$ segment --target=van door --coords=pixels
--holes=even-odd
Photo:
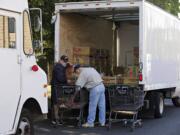
[[[0,134],[4,134],[13,129],[13,126],[15,118],[19,100],[20,100],[20,62],[18,61],[20,56],[20,29],[21,31],[20,24],[20,14],[8,11],[0,10]]]

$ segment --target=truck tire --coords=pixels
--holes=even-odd
[[[172,98],[172,103],[173,101],[174,106],[179,107],[180,107],[180,97],[174,97],[176,98]]]
[[[16,133],[16,135],[34,135],[34,131],[33,122],[32,118],[30,114],[30,111],[26,109],[23,109],[21,113],[21,114],[18,126]]]
[[[154,117],[157,118],[162,118],[163,117],[164,109],[164,97],[162,93],[158,92],[154,92]]]

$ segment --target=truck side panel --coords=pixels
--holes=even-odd
[[[3,9],[12,11],[17,12],[21,12],[26,8],[24,7],[28,7],[28,4],[27,0],[17,0],[19,1],[13,0],[1,0],[0,3],[0,8]]]
[[[180,42],[179,38],[180,32],[180,21],[176,18],[173,16],[149,3],[145,3],[144,6],[144,28],[145,26],[144,33],[144,46],[145,50],[144,55],[144,67],[145,73],[144,77],[145,85],[145,90],[151,90],[168,88],[175,87],[178,85],[180,76],[180,45],[179,47]]]

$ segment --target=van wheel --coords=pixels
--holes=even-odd
[[[180,97],[174,97],[176,98],[172,98],[172,103],[173,101],[174,106],[179,107],[180,107]]]
[[[157,118],[162,118],[163,117],[164,109],[164,98],[162,93],[158,92],[154,92],[154,117]]]
[[[26,109],[23,109],[21,115],[18,126],[17,130],[16,135],[34,135],[34,132],[33,121],[30,114],[30,111]]]

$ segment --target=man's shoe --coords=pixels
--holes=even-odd
[[[103,124],[99,124],[100,127],[105,127],[107,125]]]
[[[86,124],[82,124],[82,127],[87,128],[93,128],[94,126],[94,124],[84,123]]]
[[[58,121],[52,120],[51,122],[53,126],[59,126],[63,125],[63,123],[57,120]]]
[[[56,125],[56,121],[52,120],[51,123],[52,125]]]
[[[62,126],[64,124],[62,122],[58,121],[56,123],[57,126]]]

